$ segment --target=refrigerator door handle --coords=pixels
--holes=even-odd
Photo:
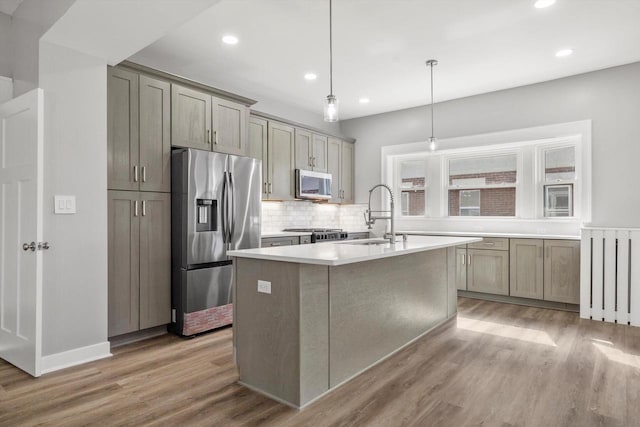
[[[225,170],[224,174],[224,178],[222,184],[221,213],[221,221],[222,229],[223,243],[227,243],[227,190],[228,192],[227,185],[227,173]]]
[[[229,184],[230,192],[230,200],[229,204],[230,210],[229,223],[230,221],[229,232],[229,236],[228,240],[231,244],[235,228],[235,187],[232,174],[228,173]]]

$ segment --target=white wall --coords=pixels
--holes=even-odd
[[[51,242],[51,248],[44,258],[43,355],[50,355],[107,341],[107,206],[106,191],[107,185],[106,114],[107,99],[106,86],[106,61],[58,45],[41,42],[39,55],[40,85],[45,95],[45,156],[44,221],[45,239]],[[56,194],[77,196],[77,215],[53,215],[53,201]]]
[[[603,226],[640,227],[640,192],[628,190],[640,179],[640,169],[637,165],[640,158],[640,62],[542,83],[435,104],[436,137],[448,138],[592,119],[592,175],[593,179],[592,200],[592,224]],[[366,203],[369,188],[380,181],[381,146],[425,141],[429,134],[429,110],[425,106],[387,113],[343,121],[341,127],[343,134],[356,138],[356,203]]]
[[[76,0],[23,0],[12,16],[10,34],[10,60],[11,76],[14,80],[14,97],[38,87],[38,67],[39,41],[41,37],[69,8]]]
[[[0,104],[1,104],[13,98],[13,83],[11,78],[0,76]]]

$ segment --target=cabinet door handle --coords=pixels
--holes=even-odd
[[[144,199],[142,202],[142,216],[146,216],[146,202]]]
[[[146,166],[144,166],[141,168],[142,174],[142,182],[145,183],[146,181]]]
[[[138,174],[138,165],[135,165],[133,166],[134,182],[138,182],[139,177]]]
[[[134,201],[134,217],[137,217],[138,215],[138,201],[136,201],[138,200]]]
[[[218,132],[216,131],[214,131],[214,144],[216,144],[217,146],[218,142]]]
[[[281,246],[281,243],[270,243],[270,246]]]
[[[207,136],[206,140],[207,144],[211,144],[211,133],[210,129],[207,129]]]
[[[471,255],[468,255],[468,260],[467,264],[470,265],[471,265]]]
[[[462,265],[465,265],[466,263],[466,255],[463,254],[462,257]]]
[[[269,193],[267,191],[267,182],[264,182],[264,189],[263,193],[265,194]]]

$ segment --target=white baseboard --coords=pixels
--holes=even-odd
[[[41,358],[41,373],[44,374],[70,367],[105,358],[113,356],[110,352],[110,342],[106,342],[100,343],[63,352],[45,356]]]

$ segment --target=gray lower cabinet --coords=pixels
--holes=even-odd
[[[510,281],[509,287],[511,296],[538,299],[543,299],[544,282],[543,277],[543,256],[544,242],[540,239],[510,239]]]
[[[300,238],[297,236],[292,236],[288,237],[279,237],[261,238],[261,247],[272,247],[283,246],[298,245],[300,242]],[[309,241],[310,244],[310,238]]]
[[[108,333],[110,337],[169,323],[170,318],[170,193],[158,193],[122,191],[108,191]]]
[[[580,284],[580,241],[562,240],[544,240],[544,300],[566,303],[579,304]]]
[[[504,295],[509,295],[509,251],[474,249],[467,249],[468,253],[467,259],[468,263],[467,268],[467,289],[470,291]]]
[[[466,247],[455,247],[455,255],[456,259],[455,266],[455,282],[457,290],[467,290],[467,251]]]

